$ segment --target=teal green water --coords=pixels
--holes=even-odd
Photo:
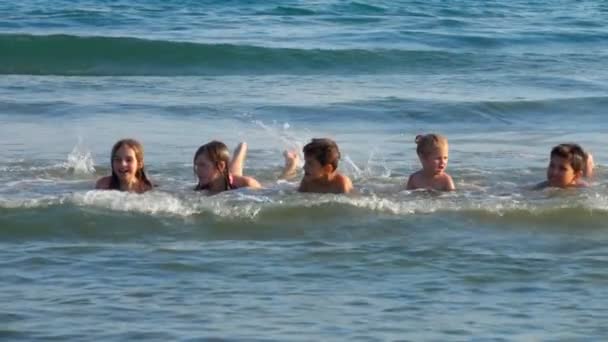
[[[603,340],[606,336],[608,209],[605,138],[607,93],[605,3],[588,1],[381,1],[375,2],[321,1],[28,1],[0,4],[0,277],[0,340],[366,340]],[[359,194],[351,196],[297,194],[295,182],[277,182],[284,148],[301,148],[312,136],[336,138],[344,155],[339,168],[352,178]],[[224,140],[231,148],[244,139],[250,146],[245,172],[261,180],[266,189],[257,192],[244,190],[208,197],[193,192],[192,155],[198,146],[212,139]],[[441,132],[450,139],[450,172],[459,191],[447,194],[404,191],[400,188],[409,174],[419,168],[413,141],[416,133]],[[92,190],[96,179],[109,173],[109,152],[114,141],[131,136],[144,142],[146,167],[158,188],[143,195]],[[592,152],[599,167],[589,189],[532,191],[530,186],[543,180],[551,146],[573,140]]]

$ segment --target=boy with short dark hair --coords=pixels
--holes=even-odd
[[[341,156],[339,149],[334,140],[324,138],[322,139],[312,139],[303,149],[305,161],[304,167],[304,176],[297,191],[303,192],[326,193],[333,193],[338,194],[351,192],[353,187],[350,179],[337,171],[338,163]],[[298,154],[293,152],[285,152],[286,166],[282,177],[287,178],[294,175],[297,165]]]
[[[583,150],[579,144],[561,144],[556,146],[551,150],[550,157],[550,162],[547,169],[547,180],[537,185],[538,188],[553,187],[561,188],[580,187],[585,187],[589,185],[583,178],[592,174],[592,157]]]

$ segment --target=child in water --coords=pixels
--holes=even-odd
[[[241,143],[235,151],[232,163],[230,160],[230,154],[227,147],[224,143],[217,141],[212,141],[199,147],[194,156],[193,161],[194,172],[198,179],[198,183],[195,188],[195,191],[206,190],[211,194],[216,194],[224,191],[246,187],[256,189],[262,188],[260,183],[253,178],[242,175],[243,165],[247,147],[246,143]]]
[[[337,171],[338,166],[338,162],[341,156],[338,146],[332,139],[312,139],[303,149],[305,159],[304,170],[304,176],[298,189],[299,192],[328,193],[338,194],[351,192],[353,188],[351,180],[346,176]],[[294,152],[286,152],[285,157],[286,163],[282,178],[290,178],[294,176],[296,172],[298,155]]]
[[[143,158],[144,154],[143,147],[139,142],[133,139],[124,139],[116,142],[111,151],[111,163],[112,175],[101,178],[96,183],[96,189],[116,190],[139,193],[142,193],[152,189],[153,187],[145,172]]]
[[[429,189],[441,191],[454,191],[455,187],[451,176],[445,172],[448,162],[448,142],[446,138],[440,135],[435,134],[417,135],[415,141],[417,145],[416,151],[422,165],[422,169],[410,175],[406,187],[407,190],[422,189]]]
[[[559,188],[588,187],[588,183],[583,179],[584,177],[591,178],[593,173],[593,157],[584,151],[580,145],[567,143],[555,146],[551,151],[549,164],[547,168],[547,180],[538,184],[536,188],[556,187]]]

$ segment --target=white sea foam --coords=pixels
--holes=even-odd
[[[285,213],[289,216],[319,216],[384,214],[402,216],[437,213],[476,213],[502,216],[514,213],[526,213],[532,215],[541,215],[547,212],[557,213],[561,210],[575,210],[582,214],[605,213],[608,209],[608,196],[601,192],[596,192],[564,194],[558,190],[536,193],[532,196],[524,196],[518,193],[512,194],[464,193],[431,193],[423,191],[404,191],[397,193],[383,195],[369,194],[349,196],[333,195],[299,194],[292,190],[236,191],[213,196],[206,196],[200,193],[186,192],[173,193],[160,191],[153,191],[143,194],[137,194],[115,191],[90,190],[57,195],[31,194],[26,197],[9,194],[0,197],[0,208],[9,209],[30,209],[69,205],[79,207],[91,207],[121,212],[129,212],[154,215],[187,217],[202,214],[208,214],[223,219],[236,219],[255,220],[276,214]]]
[[[98,191],[94,190],[81,193],[77,193],[71,196],[70,201],[76,205],[81,206],[88,206],[99,207],[117,211],[145,213],[150,214],[163,214],[184,216],[188,216],[197,213],[192,207],[187,205],[180,199],[170,194],[162,192],[151,192],[144,194],[137,194],[115,191]]]

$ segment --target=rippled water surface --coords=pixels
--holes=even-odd
[[[41,1],[0,2],[0,303],[0,339],[5,340],[384,340],[605,340],[607,332],[608,200],[605,133],[608,96],[606,5],[597,1],[269,1]],[[296,194],[297,182],[278,181],[284,149],[300,149],[311,137],[334,137],[342,151],[340,170],[352,178],[358,193],[351,196]],[[198,146],[215,138],[234,148],[240,140],[250,143],[245,172],[263,182],[263,191],[240,190],[209,197],[193,192],[192,155]],[[408,175],[420,168],[413,141],[416,133],[439,132],[450,138],[450,172],[459,191],[444,194],[402,190]],[[114,141],[124,137],[138,138],[145,146],[145,165],[157,188],[143,195],[93,190],[96,179],[109,173],[109,153]],[[574,140],[593,153],[598,167],[590,189],[533,191],[531,186],[543,180],[551,146]]]

